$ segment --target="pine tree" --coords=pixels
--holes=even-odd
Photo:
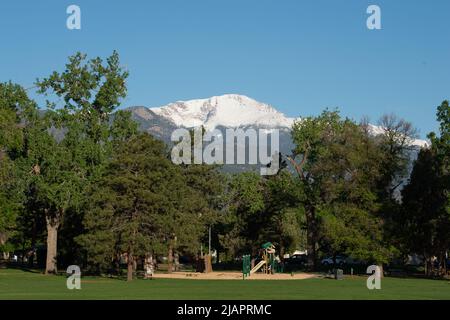
[[[432,257],[437,256],[441,264],[441,272],[446,273],[445,255],[450,248],[450,160],[450,109],[448,101],[444,101],[437,109],[437,119],[440,124],[440,136],[430,132],[431,147],[422,149],[415,162],[409,183],[402,192],[402,214],[397,222],[402,228],[402,239],[405,244],[405,250],[407,254],[416,253],[423,255],[425,262],[425,273],[430,276],[433,271]]]
[[[79,237],[79,241],[87,251],[88,261],[99,269],[109,266],[117,255],[125,254],[128,265],[127,280],[133,280],[133,266],[137,258],[151,251],[156,243],[160,241],[159,236],[161,224],[161,216],[169,215],[173,208],[173,204],[171,199],[175,199],[177,194],[173,187],[173,183],[177,178],[177,172],[171,162],[167,159],[164,144],[143,133],[126,140],[119,145],[99,184],[95,186],[90,202],[90,206],[84,220],[86,234]]]

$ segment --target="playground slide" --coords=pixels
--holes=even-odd
[[[263,260],[261,261],[252,269],[251,268],[250,274],[252,274],[258,271],[258,270],[267,262]]]

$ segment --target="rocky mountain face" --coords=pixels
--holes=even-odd
[[[226,127],[244,127],[249,126],[261,128],[290,128],[294,120],[293,118],[289,118],[268,104],[261,103],[246,96],[232,94],[216,96],[206,99],[201,99],[186,101],[180,101],[161,107],[148,109],[179,127],[184,127],[188,128],[202,125],[208,130],[213,129],[219,126]]]
[[[147,132],[171,145],[170,137],[173,131],[178,128],[190,128],[202,126],[207,130],[219,129],[223,134],[227,128],[234,129],[238,128],[245,129],[252,128],[256,130],[261,129],[267,130],[278,129],[280,136],[280,151],[284,154],[291,154],[293,145],[290,134],[290,129],[295,119],[286,116],[268,104],[262,103],[243,95],[229,94],[203,99],[198,99],[186,101],[179,101],[160,107],[131,107],[132,117],[140,124],[140,129]],[[426,146],[427,142],[423,140],[414,140],[413,145],[416,152],[411,153],[412,161],[417,155],[417,151],[422,147]],[[383,133],[383,129],[374,125],[370,125],[369,129],[375,135]],[[229,167],[229,171],[249,169],[249,165]]]

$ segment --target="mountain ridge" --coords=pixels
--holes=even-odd
[[[208,98],[188,100],[184,101],[180,100],[161,107],[148,108],[153,112],[171,121],[178,126],[188,128],[202,125],[207,129],[213,129],[218,126],[231,127],[236,127],[252,125],[256,125],[260,127],[290,127],[295,119],[287,117],[272,106],[268,104],[257,101],[244,95],[232,94],[219,95]]]
[[[126,108],[132,111],[133,117],[140,125],[142,129],[166,141],[170,141],[170,133],[177,128],[189,128],[202,126],[209,130],[219,127],[228,128],[248,127],[270,129],[276,128],[285,131],[290,131],[291,127],[295,120],[299,120],[302,118],[294,118],[288,117],[274,107],[268,104],[260,102],[247,96],[238,94],[226,94],[207,98],[187,100],[181,100],[158,107],[151,107],[137,106]],[[369,127],[371,133],[375,135],[383,133],[383,128],[376,125],[370,124]],[[427,147],[430,142],[420,139],[414,139],[412,145],[419,147]]]

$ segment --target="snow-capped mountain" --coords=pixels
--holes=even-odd
[[[286,116],[269,105],[255,100],[244,95],[232,94],[219,95],[209,98],[184,101],[178,101],[164,106],[147,108],[145,107],[135,107],[131,108],[135,119],[141,124],[141,129],[145,130],[168,142],[171,133],[175,128],[182,127],[188,128],[202,126],[209,130],[219,127],[230,128],[243,127],[264,128],[271,129],[275,128],[284,129],[283,131],[289,131],[295,119]],[[375,125],[369,125],[369,129],[372,134],[377,135],[383,133],[383,128]],[[424,147],[428,146],[428,141],[417,139],[412,144],[418,148]]]
[[[141,129],[164,141],[170,145],[170,138],[173,131],[177,128],[183,127],[188,128],[203,126],[208,130],[230,128],[279,129],[279,146],[282,154],[291,154],[294,146],[291,138],[290,131],[295,118],[289,118],[268,104],[262,103],[243,95],[233,94],[226,94],[209,98],[175,102],[164,106],[156,107],[130,107],[133,117],[139,124]],[[420,148],[426,147],[430,144],[424,140],[416,139],[412,143],[410,170]],[[374,135],[384,134],[384,128],[370,124],[367,129]],[[248,170],[249,166],[240,166],[237,171]],[[235,170],[237,166],[231,166],[231,171]]]
[[[239,127],[252,126],[272,128],[290,128],[295,118],[289,118],[268,104],[262,103],[243,95],[230,94],[219,96],[215,96],[210,98],[185,101],[179,101],[160,107],[148,109],[179,127],[184,127],[189,128],[203,125],[208,131],[217,127]]]

